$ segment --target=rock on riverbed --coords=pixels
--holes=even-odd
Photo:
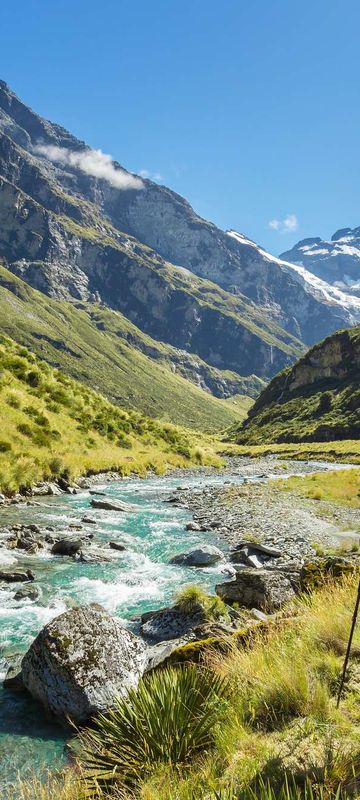
[[[135,505],[126,503],[122,501],[111,500],[105,499],[98,499],[92,498],[91,503],[92,507],[101,509],[106,510],[111,510],[125,512],[133,512],[137,510]]]
[[[112,705],[116,696],[124,695],[128,689],[136,686],[146,667],[147,661],[146,648],[142,641],[126,629],[100,606],[92,604],[67,611],[47,624],[37,636],[22,661],[22,678],[25,686],[35,699],[40,701],[50,713],[62,718],[68,718],[80,723],[97,713],[103,711]]]
[[[263,611],[270,612],[280,609],[283,605],[294,597],[295,592],[290,578],[280,571],[263,569],[243,568],[237,575],[235,580],[216,585],[216,593],[226,602],[231,604],[235,602],[250,609],[254,607]]]
[[[204,544],[191,551],[174,556],[170,561],[171,564],[183,566],[204,567],[210,566],[224,559],[224,555],[220,549],[211,545]]]

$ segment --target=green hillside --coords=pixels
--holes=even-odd
[[[1,418],[0,451],[0,490],[9,492],[28,486],[41,479],[55,478],[64,475],[75,478],[80,474],[114,468],[126,474],[134,470],[142,473],[149,467],[161,472],[170,466],[185,466],[191,463],[216,462],[210,442],[197,434],[146,417],[135,411],[126,411],[109,403],[105,398],[53,368],[7,337],[0,337],[0,396]]]
[[[235,406],[216,398],[184,378],[180,372],[171,371],[175,353],[179,359],[179,351],[155,341],[143,333],[119,313],[93,303],[73,303],[50,299],[30,286],[0,265],[0,330],[20,343],[28,347],[41,358],[108,397],[114,403],[181,425],[210,432],[223,429],[244,416],[252,402],[248,397],[240,398]],[[231,372],[222,373],[213,369],[213,380],[231,380],[253,394],[262,383],[255,376],[243,379]],[[204,370],[212,369],[203,363]],[[151,352],[152,358],[145,353]]]
[[[360,326],[352,329],[336,333],[314,347],[292,367],[282,372],[273,379],[261,394],[249,412],[248,417],[240,426],[235,425],[228,436],[240,444],[249,445],[258,445],[270,443],[311,442],[333,442],[343,440],[360,440]]]

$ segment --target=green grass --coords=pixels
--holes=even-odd
[[[336,333],[314,347],[292,367],[277,375],[264,390],[250,411],[247,419],[240,427],[236,425],[229,433],[229,438],[241,444],[257,445],[271,443],[326,442],[354,439],[360,440],[360,395],[359,380],[360,346],[360,326],[352,329]]]
[[[216,398],[195,386],[181,374],[172,372],[172,364],[178,351],[149,338],[120,314],[92,303],[73,304],[45,297],[0,265],[0,322],[1,331],[32,350],[42,359],[103,394],[114,403],[187,427],[210,432],[220,430],[244,416],[252,401],[247,397],[239,398],[236,407]],[[242,380],[230,372],[227,377]],[[214,370],[214,376],[221,379],[221,374]],[[155,358],[148,357],[147,352],[155,353]],[[252,380],[251,387],[256,387],[256,379]],[[248,387],[244,379],[244,391]]]
[[[333,504],[352,508],[356,509],[360,509],[360,469],[352,469],[350,470],[338,471],[323,473],[318,473],[302,477],[291,477],[282,481],[277,481],[273,485],[282,490],[294,492],[300,497],[333,503]]]
[[[0,396],[1,418],[0,449],[0,490],[8,493],[30,486],[38,480],[64,476],[75,478],[81,474],[118,468],[123,475],[135,470],[143,474],[149,467],[161,472],[172,466],[219,462],[210,439],[178,427],[149,418],[138,412],[122,409],[112,404],[102,396],[50,366],[7,337],[0,337]]]
[[[352,464],[360,464],[360,440],[354,440],[302,443],[274,443],[254,445],[239,445],[220,442],[216,448],[219,454],[231,456],[243,456],[255,458],[272,454],[279,456],[280,458],[300,460],[322,460],[330,462],[340,462]]]

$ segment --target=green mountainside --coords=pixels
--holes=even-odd
[[[256,394],[263,384],[253,376],[245,380],[230,372],[224,373],[208,366],[199,359],[153,340],[143,333],[119,313],[95,303],[80,302],[76,304],[48,298],[31,287],[0,265],[0,323],[1,331],[29,348],[42,359],[105,395],[111,402],[188,427],[208,431],[221,430],[245,415],[252,401],[241,394]],[[219,394],[223,385],[232,384],[240,397],[232,405],[193,384],[192,379],[201,385],[202,375],[204,387],[211,383],[214,390]]]
[[[39,480],[63,477],[69,480],[87,472],[115,469],[125,475],[134,470],[141,473],[150,468],[163,472],[169,466],[184,466],[194,463],[217,462],[211,445],[206,438],[177,427],[146,417],[138,412],[124,409],[113,405],[102,396],[50,366],[26,349],[7,337],[0,336],[0,396],[1,418],[0,449],[0,491],[10,492],[30,486]]]
[[[240,444],[256,445],[269,443],[304,442],[327,442],[339,440],[358,440],[360,436],[360,326],[350,330],[342,331],[332,335],[314,347],[291,368],[285,370],[275,377],[264,390],[250,410],[247,418],[240,426],[236,425],[230,432],[230,438],[234,439]]]

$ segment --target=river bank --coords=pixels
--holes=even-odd
[[[324,543],[330,542],[334,533],[300,502],[296,508],[287,495],[280,496],[268,483],[269,478],[333,469],[334,465],[312,462],[292,462],[285,464],[272,457],[257,460],[245,458],[233,459],[220,471],[203,468],[192,470],[176,470],[164,477],[120,479],[114,474],[95,476],[76,494],[25,498],[21,503],[8,505],[0,511],[0,554],[14,560],[3,568],[6,572],[31,570],[35,578],[30,582],[0,582],[1,657],[3,674],[13,657],[25,652],[43,625],[74,605],[96,602],[130,628],[140,615],[172,603],[175,593],[185,585],[195,583],[212,593],[216,584],[231,577],[230,549],[249,533],[281,549],[284,565],[311,552],[312,543],[321,537]],[[0,722],[0,759],[5,780],[13,780],[18,770],[54,768],[64,762],[66,735],[47,719],[28,696],[3,693]],[[223,560],[206,568],[196,568],[170,562],[183,552],[209,545],[217,547],[225,554]],[[57,541],[79,539],[83,557],[55,554],[53,548]],[[105,497],[112,502],[129,504],[135,508],[123,511],[94,507],[91,502]],[[36,546],[32,552],[18,545],[32,537]],[[35,596],[21,595],[25,585],[37,589]],[[187,529],[194,520],[197,527],[192,530]]]

